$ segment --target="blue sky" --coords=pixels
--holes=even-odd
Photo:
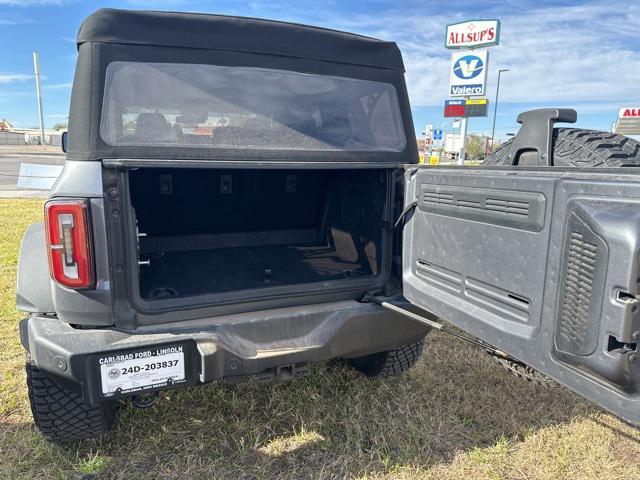
[[[259,17],[312,24],[355,32],[397,42],[404,55],[414,119],[418,136],[427,123],[442,124],[442,103],[447,96],[450,53],[443,47],[446,24],[473,18],[500,18],[502,22],[501,45],[491,49],[488,92],[492,103],[498,67],[511,69],[502,78],[496,134],[499,138],[517,130],[516,116],[519,111],[546,106],[572,107],[578,109],[578,126],[609,130],[621,105],[640,105],[640,36],[638,32],[639,0],[558,1],[540,0],[460,0],[453,2],[422,0],[311,1],[303,0],[245,1],[171,0],[128,0],[97,2],[77,0],[0,0],[0,118],[7,118],[19,127],[37,126],[37,110],[34,94],[32,50],[40,51],[43,80],[45,122],[47,126],[66,121],[76,55],[75,36],[82,19],[100,7],[206,12]],[[472,119],[469,126],[471,132],[490,134],[491,119]]]

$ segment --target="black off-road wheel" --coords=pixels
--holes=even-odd
[[[115,401],[103,402],[92,407],[83,401],[82,396],[58,384],[43,372],[27,362],[26,366],[28,391],[31,409],[35,424],[47,440],[57,443],[70,442],[97,437],[111,428],[115,420],[117,405]]]
[[[416,363],[422,352],[424,344],[424,338],[413,343],[393,349],[364,356],[345,360],[348,364],[366,375],[370,377],[386,377],[397,376],[410,369]]]
[[[635,167],[640,166],[640,142],[618,134],[599,131],[570,128],[554,128],[553,137],[553,153],[552,162],[554,166],[592,168]],[[500,357],[491,356],[511,373],[518,377],[534,383],[543,384],[550,384],[554,381],[532,368]],[[492,155],[486,157],[483,165],[512,165],[509,156],[513,141],[503,143]],[[519,165],[529,164],[528,160],[532,159],[531,155],[524,154],[520,160]]]
[[[554,166],[592,168],[632,167],[640,165],[640,142],[622,135],[600,131],[570,128],[554,128],[553,135],[553,149],[552,162]],[[510,165],[509,153],[511,152],[512,140],[504,143],[492,154],[485,158],[483,165],[495,166],[500,165]],[[518,164],[525,165],[530,165],[529,161],[538,155],[533,153],[523,153]]]

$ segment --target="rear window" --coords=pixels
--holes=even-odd
[[[114,146],[181,146],[214,148],[343,151],[382,151],[399,152],[404,150],[406,142],[395,88],[391,84],[350,78],[300,73],[274,69],[167,63],[114,62],[107,67],[100,132],[103,141]]]

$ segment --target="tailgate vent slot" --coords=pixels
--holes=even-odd
[[[565,254],[558,317],[558,325],[556,333],[556,346],[560,351],[583,356],[590,355],[595,350],[600,322],[600,313],[604,284],[604,274],[606,254],[606,247],[602,239],[593,232],[580,217],[573,213],[569,218],[569,226],[568,233],[565,243]]]
[[[541,231],[544,225],[545,205],[545,197],[539,193],[468,187],[462,187],[434,184],[421,184],[419,188],[418,197],[418,208],[422,211],[457,218],[531,231]]]
[[[586,337],[588,325],[588,316],[592,293],[593,275],[597,253],[597,247],[590,243],[583,241],[581,233],[573,232],[571,236],[571,241],[564,285],[564,299],[561,310],[560,329],[560,335],[568,342],[584,343]]]
[[[493,211],[510,215],[518,215],[526,217],[529,215],[529,202],[525,202],[491,198],[486,198],[486,210]]]
[[[431,191],[424,189],[423,200],[426,203],[430,203],[450,205],[454,205],[454,198],[453,194],[436,191]]]
[[[423,202],[429,204],[450,205],[460,208],[468,208],[488,211],[506,215],[518,215],[526,217],[529,215],[529,202],[488,197],[484,198],[472,197],[465,196],[463,192],[456,192],[456,195],[435,190],[430,190],[424,189]]]

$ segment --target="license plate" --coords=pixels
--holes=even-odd
[[[184,345],[174,345],[152,347],[142,350],[109,354],[98,357],[103,397],[109,397],[135,393],[185,383],[187,379],[185,373],[185,353]]]

